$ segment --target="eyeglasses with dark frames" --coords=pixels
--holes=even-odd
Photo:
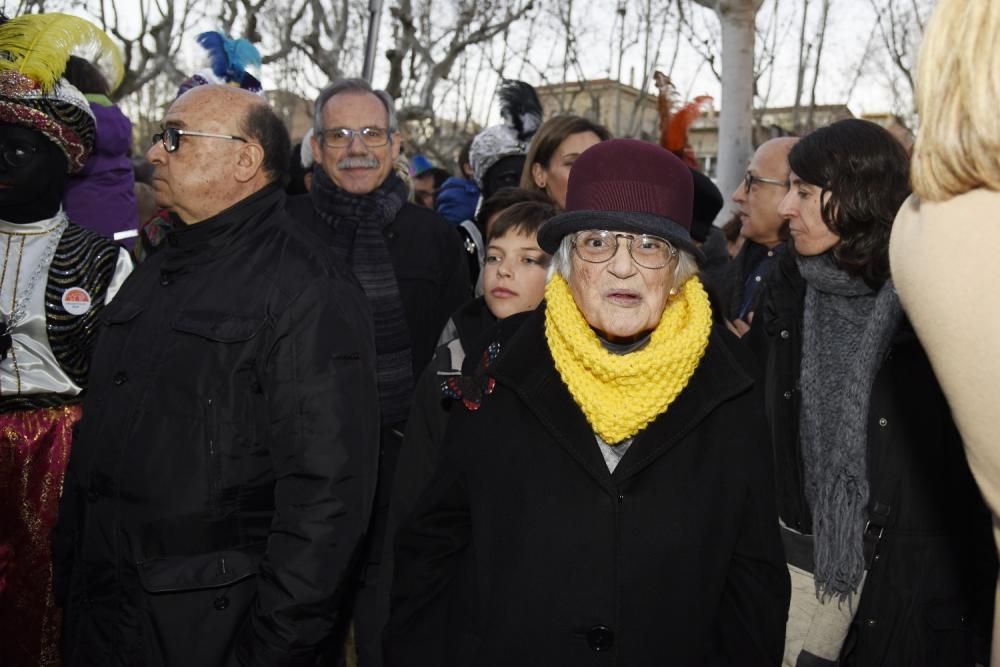
[[[761,183],[781,186],[787,188],[791,186],[788,181],[755,176],[748,171],[745,175],[744,184],[745,192],[749,194],[754,183]]]
[[[239,136],[188,130],[184,130],[176,127],[168,127],[166,128],[161,128],[162,131],[153,135],[152,140],[154,144],[158,142],[162,143],[164,150],[168,153],[173,153],[178,150],[181,136],[190,136],[234,140],[247,143],[246,139]]]
[[[357,130],[349,128],[333,128],[322,130],[321,137],[324,145],[336,148],[344,148],[349,146],[356,135],[364,145],[370,148],[377,148],[387,144],[391,133],[387,128],[373,127],[365,127]]]
[[[581,260],[591,263],[604,263],[609,261],[616,255],[619,245],[618,239],[625,239],[628,253],[638,266],[650,269],[658,269],[666,267],[679,252],[665,239],[651,235],[636,235],[621,233],[615,233],[605,230],[586,230],[576,234],[572,241],[574,251]]]

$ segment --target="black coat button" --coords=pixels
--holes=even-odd
[[[163,286],[168,286],[172,283],[171,282],[170,278],[165,274],[161,274],[160,281],[160,285]]]
[[[126,372],[118,371],[113,377],[113,381],[116,386],[120,386],[126,383],[128,379]]]
[[[230,602],[227,596],[220,596],[214,599],[213,605],[215,609],[220,611],[224,610],[228,607]]]
[[[96,490],[92,489],[87,492],[87,498],[89,502],[97,502],[100,497],[100,493]]]
[[[609,650],[613,647],[614,641],[614,632],[606,626],[602,625],[598,625],[593,627],[586,633],[586,637],[589,647],[596,652],[601,652]]]

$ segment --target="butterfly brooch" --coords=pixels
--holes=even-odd
[[[501,346],[499,342],[495,341],[488,346],[476,370],[472,376],[459,375],[450,377],[441,384],[442,393],[448,397],[462,402],[468,411],[475,411],[480,408],[483,398],[493,392],[495,387],[495,379],[488,376],[486,372],[499,355]]]

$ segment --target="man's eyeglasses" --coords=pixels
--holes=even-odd
[[[336,148],[344,148],[349,146],[356,135],[364,145],[370,148],[377,148],[387,144],[390,136],[388,129],[376,127],[366,127],[358,130],[347,128],[334,128],[323,130],[321,135],[324,145]]]
[[[630,257],[640,266],[650,269],[658,269],[666,267],[679,252],[665,239],[650,235],[636,235],[599,230],[580,231],[574,238],[572,244],[577,255],[584,261],[591,263],[603,263],[613,259],[619,247],[618,238],[625,239]]]
[[[160,142],[167,153],[172,153],[178,150],[181,136],[191,136],[213,138],[241,141],[247,143],[246,139],[240,136],[185,130],[175,127],[168,127],[153,135],[152,140],[153,143]]]
[[[745,191],[748,195],[754,183],[762,183],[780,186],[787,188],[789,187],[789,182],[781,180],[767,178],[756,176],[747,171],[744,180],[744,185]]]

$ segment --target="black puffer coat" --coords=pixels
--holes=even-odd
[[[371,316],[360,288],[286,218],[282,192],[270,187],[209,220],[171,233],[163,250],[141,264],[103,314],[103,329],[93,360],[89,391],[69,466],[55,543],[58,595],[66,606],[66,665],[261,665],[310,665],[333,624],[337,598],[370,514],[376,478],[378,423]]]
[[[958,432],[926,356],[905,320],[896,334],[871,390],[868,431],[868,465],[871,502],[881,504],[879,511],[888,515],[842,656],[842,665],[885,665],[950,667],[988,662],[996,562],[990,518],[968,469]],[[747,338],[764,370],[765,407],[774,449],[779,511],[785,524],[805,534],[812,533],[812,517],[805,495],[799,433],[799,382],[805,285],[795,263],[794,253],[786,253],[771,273]]]

